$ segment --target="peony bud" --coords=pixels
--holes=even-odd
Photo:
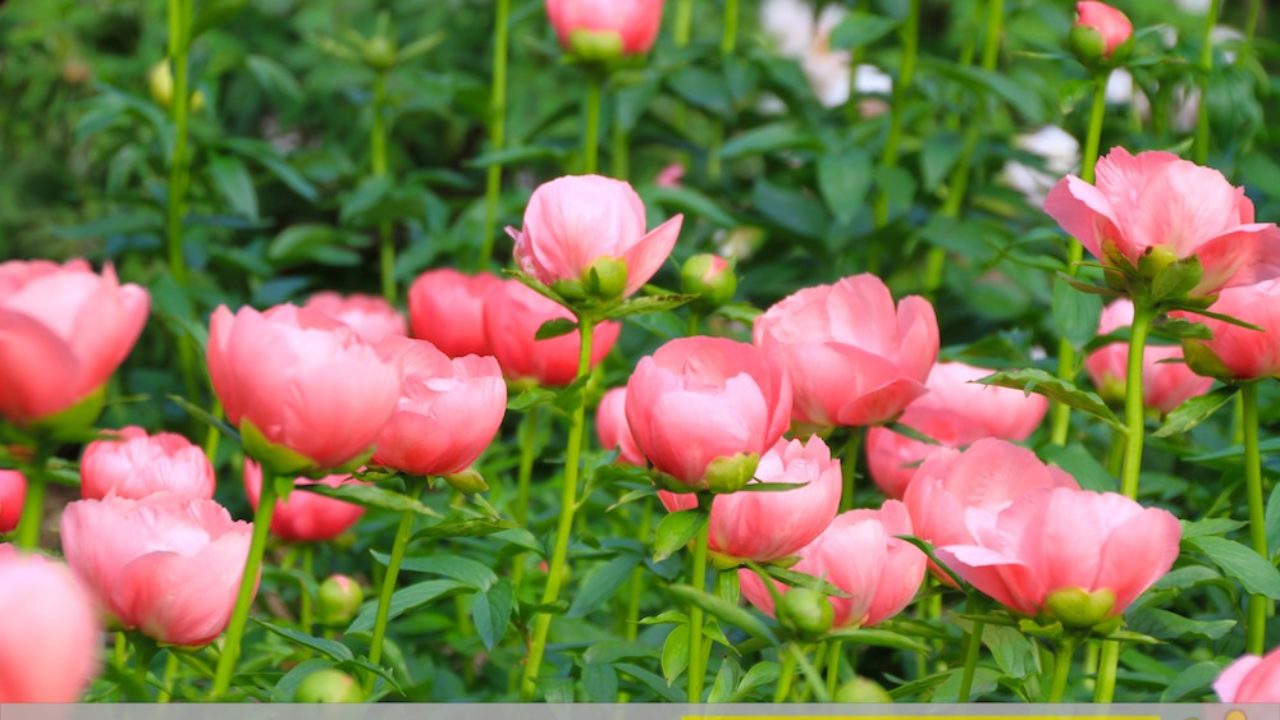
[[[688,259],[684,264],[681,271],[681,284],[683,293],[700,296],[695,304],[697,309],[704,312],[711,311],[729,302],[733,297],[737,287],[737,280],[734,271],[723,258],[710,254],[699,254]]]
[[[887,691],[877,683],[865,677],[858,676],[838,688],[832,700],[838,703],[890,704],[894,701]]]
[[[823,594],[807,588],[796,587],[782,594],[777,609],[778,620],[785,629],[794,634],[801,640],[814,641],[821,639],[831,628],[834,622],[834,610],[831,604]]]
[[[345,625],[351,621],[363,602],[364,594],[360,584],[345,575],[332,575],[319,586],[317,596],[317,620],[322,625],[333,627]]]
[[[1062,623],[1063,627],[1087,629],[1109,619],[1116,600],[1115,592],[1105,588],[1090,593],[1080,588],[1068,588],[1052,592],[1045,598],[1044,611],[1048,616]]]
[[[302,703],[361,703],[364,699],[361,688],[352,677],[336,669],[329,668],[319,670],[310,674],[298,685],[294,698],[295,702]]]
[[[163,107],[169,107],[172,102],[174,86],[174,81],[168,59],[163,59],[152,66],[147,75],[148,87],[152,98],[155,102]]]
[[[1101,61],[1114,62],[1123,58],[1132,45],[1133,25],[1123,12],[1102,2],[1087,1],[1077,3],[1077,18],[1069,38],[1071,48],[1081,62],[1087,65],[1095,65]]]

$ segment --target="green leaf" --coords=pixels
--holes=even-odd
[[[281,626],[252,617],[254,622],[273,633],[328,657],[336,661],[341,662],[354,660],[354,655],[348,647],[335,640],[311,636],[294,629]]]
[[[251,73],[262,88],[277,102],[284,101],[292,103],[300,101],[303,96],[302,88],[289,70],[268,56],[254,54],[247,57],[246,63]]]
[[[754,689],[762,687],[771,687],[775,685],[781,672],[777,663],[770,661],[764,661],[755,664],[744,674],[734,694],[733,701],[738,702],[743,701]]]
[[[618,677],[617,672],[612,665],[600,663],[590,663],[585,665],[582,670],[582,681],[588,702],[597,703],[611,703],[618,700]]]
[[[663,700],[670,703],[682,703],[686,701],[684,693],[671,688],[661,677],[638,665],[630,663],[621,663],[615,666],[616,670],[630,676],[652,691]]]
[[[664,560],[690,543],[708,520],[707,513],[699,509],[692,509],[667,514],[660,522],[655,532],[653,544],[654,552],[653,558],[656,563]]]
[[[546,340],[570,334],[578,330],[578,325],[576,321],[565,318],[557,318],[544,322],[538,329],[535,335],[535,340]]]
[[[514,591],[510,582],[505,578],[474,597],[472,605],[472,616],[476,630],[487,650],[492,651],[501,641],[505,635],[509,624],[514,602]]]
[[[815,198],[798,190],[774,184],[764,179],[758,179],[754,186],[751,197],[751,204],[771,222],[788,231],[812,239],[820,239],[826,234],[830,220],[824,205]]]
[[[604,315],[604,319],[617,319],[639,314],[661,312],[671,310],[682,306],[696,299],[697,295],[665,294],[631,298],[610,308]]]
[[[687,669],[690,640],[690,631],[688,625],[678,625],[672,629],[664,642],[661,658],[661,665],[664,678],[669,686]]]
[[[1182,533],[1182,539],[1185,540],[1208,536],[1223,536],[1245,527],[1248,523],[1227,518],[1207,518],[1195,522],[1187,521],[1181,521]]]
[[[512,521],[508,520],[484,518],[475,518],[465,520],[449,521],[423,527],[417,530],[414,535],[414,539],[437,539],[471,537],[482,537],[508,531],[519,529],[518,525]]]
[[[985,384],[1024,390],[1028,394],[1033,392],[1042,395],[1055,402],[1061,403],[1099,418],[1121,432],[1125,432],[1125,426],[1114,413],[1096,393],[1084,390],[1069,381],[1058,378],[1044,370],[1029,368],[999,372],[977,381]]]
[[[198,4],[199,8],[192,22],[188,43],[208,31],[225,22],[249,5],[249,0],[204,0]]]
[[[415,499],[380,487],[348,483],[334,487],[320,484],[298,485],[295,490],[309,492],[372,509],[386,510],[396,512],[411,512],[428,517],[440,517],[438,512]]]
[[[925,644],[912,638],[889,631],[875,628],[852,628],[830,632],[828,639],[846,640],[858,645],[865,645],[895,649],[921,653],[929,653],[929,647]]]
[[[707,704],[719,704],[730,702],[733,698],[741,676],[741,667],[733,657],[725,657],[722,661],[714,680],[707,699]]]
[[[791,121],[781,121],[760,126],[734,136],[723,145],[720,151],[721,156],[726,160],[756,155],[762,155],[781,150],[802,148],[819,149],[819,144],[810,131]]]
[[[853,150],[838,154],[821,156],[817,162],[817,185],[824,202],[837,222],[847,224],[853,221],[864,207],[866,197],[870,189],[873,176],[871,155],[864,150]]]
[[[267,246],[266,255],[268,260],[278,267],[285,267],[313,262],[328,265],[346,266],[358,264],[361,256],[351,248],[351,236],[340,229],[324,225],[305,224],[290,226],[277,235]]]
[[[1024,678],[1040,672],[1039,657],[1035,644],[1015,628],[993,625],[983,625],[982,642],[988,647],[998,667],[1007,675],[1014,678]]]
[[[223,420],[216,417],[203,408],[177,395],[167,395],[166,397],[177,405],[194,418],[211,427],[216,429],[226,436],[233,439],[237,444],[241,442],[239,432]]]
[[[1077,347],[1084,345],[1096,335],[1103,303],[1100,297],[1095,294],[1080,292],[1073,287],[1060,275],[1055,277],[1053,289],[1053,316],[1057,332]]]
[[[1271,558],[1280,556],[1280,484],[1272,490],[1265,508],[1265,523],[1266,535]]]
[[[592,569],[576,593],[566,617],[573,618],[584,617],[599,608],[619,590],[642,560],[638,555],[625,554]]]
[[[772,577],[791,587],[800,587],[816,591],[828,596],[843,598],[853,597],[833,584],[822,579],[803,573],[793,571],[774,565],[762,565],[763,569]]]
[[[721,117],[728,117],[732,112],[732,99],[723,75],[701,67],[688,66],[667,75],[666,81],[673,91],[691,105]]]
[[[1221,663],[1210,661],[1202,661],[1186,668],[1171,681],[1164,690],[1160,698],[1160,702],[1167,703],[1183,702],[1189,700],[1195,700],[1210,694],[1212,684],[1221,674],[1224,668]]]
[[[778,640],[773,631],[762,621],[750,612],[719,597],[707,594],[687,585],[673,585],[666,590],[679,600],[696,605],[711,615],[758,638],[776,645]]]
[[[848,12],[844,18],[831,32],[829,43],[832,48],[850,50],[868,45],[891,33],[900,23],[898,19],[861,11]]]
[[[1237,395],[1237,389],[1233,387],[1224,387],[1204,395],[1191,398],[1169,413],[1163,425],[1153,433],[1153,437],[1164,438],[1186,433],[1208,419]]]
[[[1280,571],[1250,548],[1239,543],[1219,537],[1205,536],[1184,540],[1184,544],[1202,552],[1229,577],[1240,583],[1248,593],[1263,595],[1273,600],[1280,599]]]
[[[407,557],[402,560],[401,567],[402,571],[425,573],[442,576],[469,586],[479,591],[487,591],[498,583],[498,577],[490,567],[480,562],[468,558],[451,555],[434,555],[430,556]],[[386,566],[389,561],[389,555],[372,550],[372,555],[379,564]]]
[[[389,605],[389,619],[395,619],[407,611],[421,606],[451,593],[469,589],[467,585],[454,580],[437,579],[411,585],[395,592]],[[366,602],[346,632],[351,633],[372,630],[378,606],[377,600]]]
[[[1038,448],[1038,453],[1042,460],[1058,466],[1076,479],[1083,489],[1099,492],[1116,492],[1119,487],[1118,481],[1094,456],[1088,449],[1077,441],[1065,446],[1061,446],[1050,443]]]
[[[540,387],[533,387],[522,391],[508,401],[507,410],[520,411],[525,411],[536,406],[553,402],[556,396],[556,392]]]
[[[672,187],[663,187],[653,186],[644,189],[642,196],[650,203],[672,208],[695,216],[704,218],[723,227],[733,227],[738,224],[733,215],[714,199],[694,189],[682,186]]]
[[[253,180],[243,162],[237,157],[212,153],[209,159],[209,173],[214,187],[230,209],[237,215],[256,220],[259,215],[258,202]]]
[[[920,155],[922,180],[925,188],[931,190],[937,188],[949,176],[964,150],[963,136],[955,132],[935,132],[926,138]]]
[[[1131,629],[1164,640],[1177,640],[1195,638],[1211,641],[1221,639],[1235,628],[1237,622],[1231,619],[1203,620],[1188,618],[1160,608],[1143,608],[1126,613],[1126,626]]]

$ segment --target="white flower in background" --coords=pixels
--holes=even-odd
[[[1133,76],[1129,71],[1122,68],[1113,69],[1108,77],[1105,97],[1107,105],[1128,105],[1133,101],[1135,90],[1135,84]]]
[[[1207,14],[1211,4],[1211,0],[1176,0],[1176,5],[1185,12],[1192,14],[1201,15]]]
[[[1149,98],[1137,87],[1132,75],[1127,70],[1115,69],[1108,78],[1106,100],[1108,104],[1121,106],[1135,103],[1139,117],[1145,122],[1150,120],[1152,110]],[[1193,130],[1197,121],[1201,92],[1196,85],[1181,85],[1173,89],[1171,101],[1171,125],[1178,133],[1188,133]],[[1221,56],[1226,63],[1234,63],[1239,55],[1233,47],[1245,38],[1243,33],[1233,27],[1218,25],[1211,32],[1211,42],[1216,46],[1225,45]],[[1176,33],[1170,35],[1173,29],[1161,27],[1166,47],[1173,48],[1177,41]],[[1179,4],[1190,12],[1192,6],[1201,6],[1190,0],[1180,0]],[[1202,4],[1207,9],[1208,2]]]
[[[816,96],[825,107],[831,108],[841,106],[849,100],[851,82],[855,82],[859,94],[886,94],[892,91],[892,78],[872,65],[858,65],[855,76],[851,70],[851,52],[831,49],[829,40],[831,33],[847,15],[847,10],[841,6],[829,5],[820,13],[815,13],[813,5],[805,0],[765,0],[761,10],[761,26],[783,56],[799,62]]]
[[[1029,204],[1037,207],[1042,205],[1049,190],[1063,177],[1074,171],[1080,162],[1080,147],[1076,138],[1059,127],[1048,125],[1032,133],[1019,135],[1013,139],[1014,147],[1043,159],[1043,168],[1030,166],[1015,160],[1008,161],[1003,168],[1002,176],[1006,184],[1023,194]]]

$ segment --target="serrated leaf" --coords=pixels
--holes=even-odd
[[[1163,425],[1153,433],[1154,437],[1163,438],[1185,433],[1196,427],[1208,419],[1237,395],[1237,388],[1227,387],[1188,400],[1168,414]]]
[[[1066,405],[1099,418],[1121,432],[1125,432],[1125,426],[1101,398],[1095,393],[1081,389],[1073,383],[1055,376],[1043,370],[1032,368],[998,372],[976,381],[983,384],[1019,389],[1025,392],[1043,395],[1052,401]]]
[[[667,592],[682,601],[696,605],[711,615],[758,638],[774,644],[778,642],[776,635],[763,621],[745,609],[719,598],[686,585],[675,585],[667,588]]]
[[[655,531],[653,545],[653,560],[658,563],[666,559],[693,540],[708,519],[706,513],[698,508],[671,513],[663,517]]]

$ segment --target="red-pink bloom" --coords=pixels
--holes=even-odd
[[[791,411],[791,388],[783,371],[756,348],[724,338],[692,337],[673,340],[641,360],[626,387],[626,417],[637,447],[657,469],[696,489],[705,489],[707,468],[717,459],[743,455],[761,456],[774,445],[786,429]]]
[[[620,260],[626,268],[625,296],[635,293],[657,272],[671,253],[681,228],[683,216],[678,215],[652,231],[646,233],[646,213],[644,203],[628,183],[596,175],[562,177],[544,184],[535,190],[526,208],[522,230],[507,229],[515,241],[515,258],[522,270],[546,285],[553,285],[561,281],[582,281],[592,266],[599,260]],[[610,15],[619,14],[610,2]]]
[[[0,618],[4,619],[0,633],[0,703],[70,703],[78,701],[97,672],[101,645],[101,632],[90,593],[65,566],[38,555],[22,555],[9,545],[0,545]]]
[[[1043,464],[1030,450],[999,439],[980,439],[963,452],[951,449],[943,449],[935,453],[922,464],[907,489],[904,500],[911,517],[916,536],[938,546],[973,544],[974,540],[966,524],[966,515],[971,508],[988,513],[998,513],[1023,495],[1043,489],[1064,488],[1078,489],[1078,485],[1072,477],[1057,467]],[[942,573],[934,573],[948,582],[949,578]]]
[[[1178,554],[1182,530],[1176,518],[1165,510],[1145,508],[1123,495],[1059,488],[1029,493],[1018,498],[996,514],[975,507],[966,511],[966,525],[973,542],[939,547],[937,557],[961,577],[1014,612],[1033,617],[1048,609],[1049,599],[1062,590],[1100,596],[1093,622],[1120,615],[1136,598],[1170,569]]]
[[[895,420],[911,402],[925,393],[925,383],[939,351],[939,334],[934,310],[927,300],[914,296],[904,298],[896,307],[888,289],[875,275],[864,274],[843,279],[835,284],[803,289],[778,303],[756,319],[754,331],[755,344],[785,368],[795,390],[794,419],[819,426],[861,426],[881,424]]]
[[[1117,254],[1133,267],[1152,248],[1162,248],[1177,258],[1199,258],[1204,276],[1191,293],[1200,297],[1214,294],[1224,287],[1251,284],[1280,276],[1280,232],[1273,223],[1255,223],[1254,207],[1241,188],[1233,187],[1219,171],[1190,163],[1166,152],[1144,152],[1134,156],[1122,148],[1115,148],[1097,164],[1097,183],[1092,186],[1076,176],[1067,176],[1053,188],[1046,201],[1044,210],[1104,264],[1113,264]]]
[[[878,510],[854,510],[839,515],[815,541],[799,551],[800,561],[789,569],[828,581],[852,597],[830,597],[829,601],[834,608],[834,627],[871,627],[893,617],[911,602],[924,579],[927,558],[920,550],[895,536],[912,534],[911,522],[905,507],[899,501],[889,500]],[[774,615],[774,604],[768,590],[754,571],[740,570],[741,591],[751,604],[768,614]],[[779,592],[787,592],[788,586],[774,582]]]
[[[376,344],[389,336],[403,336],[408,334],[407,324],[403,316],[381,297],[364,294],[354,294],[347,296],[334,292],[321,292],[311,296],[302,307],[320,312],[354,330],[361,339],[370,344]]]
[[[1034,432],[1047,412],[1048,401],[1042,396],[1012,389],[980,384],[974,381],[990,375],[992,371],[956,362],[947,362],[934,365],[926,384],[929,392],[908,406],[898,422],[938,441],[937,446],[922,442],[885,428],[870,428],[866,442],[868,467],[874,482],[890,497],[901,498],[920,463],[943,447],[962,447],[982,438],[998,438],[1023,442]]]
[[[760,562],[769,562],[795,554],[818,537],[837,515],[842,489],[840,465],[821,438],[813,436],[806,442],[782,439],[761,459],[752,482],[800,484],[804,486],[783,492],[741,492],[715,495],[710,515],[709,546],[712,551],[733,557]],[[698,503],[695,495],[659,491],[659,498],[668,511],[691,509]]]
[[[492,352],[507,378],[513,380],[533,380],[542,385],[557,386],[570,384],[576,377],[581,340],[579,331],[543,340],[536,340],[537,331],[547,322],[556,319],[574,319],[569,311],[517,281],[509,280],[501,283],[487,296],[484,311],[484,328],[492,344]],[[621,330],[620,324],[611,321],[601,323],[594,328],[591,346],[591,363],[593,367],[605,358],[616,341]]]
[[[656,177],[654,183],[659,187],[680,187],[686,173],[686,169],[684,165],[680,163],[672,163],[661,170]]]
[[[426,341],[390,337],[380,348],[400,363],[403,389],[395,412],[378,437],[373,463],[420,476],[448,475],[462,471],[474,462],[494,439],[506,410],[507,388],[497,361],[491,357],[469,356],[452,360]]]
[[[1130,20],[1123,12],[1103,2],[1085,1],[1076,3],[1077,14],[1076,25],[1096,30],[1104,42],[1103,57],[1110,58],[1117,48],[1132,37],[1134,29]]]
[[[1185,340],[1184,345],[1190,365],[1199,373],[1230,380],[1251,380],[1280,375],[1280,281],[1270,280],[1258,284],[1224,289],[1211,307],[1211,311],[1239,319],[1261,328],[1262,332],[1211,318],[1187,313],[1173,313],[1177,317],[1206,325],[1213,335],[1210,340]]]
[[[7,533],[16,529],[20,521],[23,508],[25,503],[27,482],[22,472],[10,470],[0,470],[0,533]]]
[[[485,331],[484,316],[485,298],[493,288],[502,282],[492,274],[482,273],[472,276],[447,268],[424,272],[411,285],[408,296],[408,304],[413,336],[430,342],[443,353],[454,358],[470,355],[492,355],[491,345]]]
[[[157,641],[184,646],[203,646],[217,637],[228,624],[248,555],[252,524],[233,520],[227,511],[212,500],[183,498],[170,494],[157,494],[138,501],[110,496],[102,500],[82,500],[67,504],[61,519],[61,539],[67,562],[94,591],[102,607],[127,628],[135,628]]]
[[[643,54],[648,52],[656,41],[661,24],[664,0],[546,0],[546,11],[562,46],[570,50],[572,36],[575,32],[610,33],[617,35],[623,52],[627,54]]]
[[[339,474],[324,477],[318,480],[301,477],[295,479],[294,488],[287,500],[278,503],[274,509],[270,525],[271,533],[280,539],[291,542],[322,542],[332,540],[350,529],[364,515],[364,507],[298,489],[304,486],[317,484],[332,487],[338,487],[347,484],[361,484],[348,475]],[[251,505],[256,512],[261,495],[262,475],[261,467],[251,460],[246,460],[243,469],[244,486]]]
[[[401,389],[396,366],[346,326],[315,311],[282,304],[263,313],[244,307],[233,315],[224,305],[212,314],[207,358],[213,386],[230,421],[249,437],[253,432],[273,445],[300,455],[295,472],[340,467],[368,452],[393,411]]]
[[[603,449],[608,450],[618,449],[620,462],[641,467],[647,463],[635,442],[626,420],[626,388],[610,389],[601,399],[598,406],[596,428],[598,438]]]
[[[94,273],[86,261],[74,260],[61,265],[46,260],[0,262],[0,415],[17,424],[25,424],[68,409],[100,390],[131,350],[146,323],[150,298],[144,289],[134,284],[120,285],[112,267],[107,265],[100,275]]]
[[[180,435],[167,432],[151,435],[136,425],[109,432],[109,437],[92,442],[85,449],[80,462],[81,496],[85,499],[100,499],[110,494],[135,499],[162,492],[170,492],[183,497],[211,499],[215,492],[216,480],[212,466],[204,451]]]
[[[1177,346],[1149,346],[1145,348],[1143,358],[1143,385],[1144,405],[1166,414],[1189,399],[1206,393],[1212,386],[1212,379],[1196,375],[1184,362],[1168,362],[1183,360],[1183,350]],[[1091,353],[1083,364],[1094,385],[1102,396],[1113,401],[1118,401],[1124,397],[1127,378],[1128,343],[1119,342],[1109,344]],[[1121,298],[1111,303],[1102,312],[1098,331],[1101,336],[1132,325],[1134,308],[1130,300]]]
[[[1225,703],[1280,703],[1280,649],[1276,649],[1262,657],[1247,655],[1238,659],[1222,672],[1214,684],[1214,689],[1220,700]]]

